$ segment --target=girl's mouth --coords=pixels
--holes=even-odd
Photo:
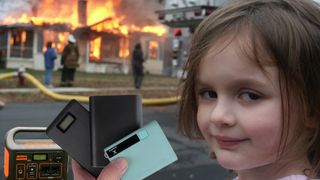
[[[248,139],[230,138],[232,137],[222,136],[217,136],[219,135],[213,137],[215,138],[217,143],[220,147],[220,148],[224,149],[228,149],[229,150],[233,149],[238,145],[243,142],[248,140]]]

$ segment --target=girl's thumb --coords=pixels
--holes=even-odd
[[[117,159],[108,164],[102,171],[99,176],[98,179],[99,180],[120,180],[123,175],[125,172],[128,166],[128,165],[127,161],[123,158],[117,158]]]

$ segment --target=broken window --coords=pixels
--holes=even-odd
[[[106,35],[100,36],[94,38],[90,40],[90,62],[100,63],[117,62],[123,62],[120,60],[122,54],[121,47],[123,40],[123,39],[118,36],[110,34]]]
[[[90,43],[90,60],[91,62],[95,62],[100,63],[101,61],[101,55],[100,57],[101,51],[101,39],[102,39],[101,37],[97,37],[97,38],[91,40]]]
[[[33,57],[33,42],[34,32],[33,30],[19,29],[14,29],[11,31],[10,46],[10,57],[14,57],[31,58]]]
[[[150,40],[148,43],[147,55],[148,59],[157,60],[159,59],[159,42],[154,40]]]

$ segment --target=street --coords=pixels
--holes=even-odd
[[[184,180],[188,179],[201,180],[216,180],[231,179],[232,175],[230,173],[219,166],[216,161],[209,159],[207,149],[202,141],[189,140],[176,132],[177,112],[176,105],[169,105],[171,106],[151,107],[144,107],[143,112],[144,124],[153,120],[157,120],[165,133],[178,157],[178,161],[170,165],[147,178],[149,180]],[[0,110],[0,135],[2,138],[0,156],[1,164],[3,164],[3,154],[5,133],[12,128],[19,126],[23,127],[26,126],[39,127],[48,126],[55,117],[64,106],[66,102],[45,102],[43,103],[10,103]],[[68,175],[69,179],[73,179],[71,169],[69,166]],[[3,166],[1,166],[0,172],[3,177]]]

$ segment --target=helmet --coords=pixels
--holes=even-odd
[[[68,41],[72,43],[76,43],[76,39],[75,38],[71,33],[68,37]]]

